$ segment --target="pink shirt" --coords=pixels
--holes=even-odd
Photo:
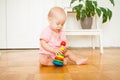
[[[60,45],[61,41],[66,41],[66,37],[62,31],[60,33],[60,40],[56,40],[56,38],[52,35],[52,31],[48,25],[47,29],[46,27],[41,34],[40,39],[44,40],[51,46],[55,48],[58,48]],[[47,51],[43,48],[42,48],[40,44],[40,53],[43,54],[47,54],[51,56],[53,58],[56,56],[52,53]]]

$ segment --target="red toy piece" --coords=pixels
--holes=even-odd
[[[61,44],[61,46],[66,46],[66,42],[64,41],[62,41]]]

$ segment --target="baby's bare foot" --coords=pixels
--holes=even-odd
[[[77,65],[86,64],[87,64],[88,60],[88,58],[81,58],[83,59],[78,59],[76,62]]]

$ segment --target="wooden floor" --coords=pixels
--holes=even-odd
[[[99,50],[99,49],[94,50],[90,49],[71,49],[72,52],[76,55],[81,58],[82,57],[88,57],[89,59],[89,61],[87,65],[75,65],[73,62],[69,61],[69,63],[67,66],[59,67],[51,66],[47,67],[39,66],[39,50],[0,50],[1,55],[0,58],[0,80],[120,80],[120,48],[108,48],[103,51],[106,52],[102,55],[100,55]]]

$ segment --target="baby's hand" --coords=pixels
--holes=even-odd
[[[57,55],[61,53],[62,52],[58,49],[54,49],[55,56],[56,55]]]
[[[67,52],[67,47],[65,47],[64,52]]]

